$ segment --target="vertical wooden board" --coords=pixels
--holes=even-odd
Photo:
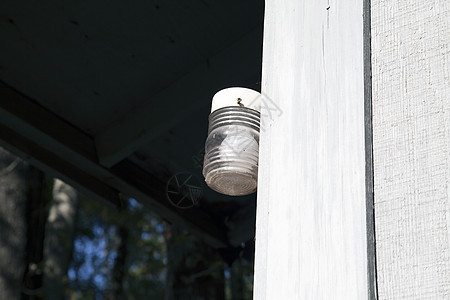
[[[405,1],[383,0],[372,0],[372,43],[374,182],[378,288],[380,299],[450,299],[450,174],[450,24],[450,2],[446,0],[414,0]]]
[[[363,2],[348,0],[343,1],[267,0],[266,4],[264,38],[262,92],[264,96],[262,115],[258,191],[254,299],[368,299],[366,228],[365,175],[363,24]]]

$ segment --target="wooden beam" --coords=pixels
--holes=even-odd
[[[95,199],[111,203],[118,208],[122,206],[119,196],[119,192],[96,178],[85,172],[58,155],[58,153],[53,153],[45,149],[37,144],[0,123],[0,145],[29,162],[38,168],[53,176],[61,179],[74,187],[88,196]]]
[[[155,199],[165,199],[162,201],[158,202],[158,205],[162,205],[168,210],[172,211],[176,214],[175,219],[189,220],[193,225],[201,226],[202,237],[212,245],[219,246],[217,240],[220,240],[223,246],[228,243],[225,238],[223,231],[219,230],[218,226],[212,222],[211,217],[207,214],[199,209],[176,209],[166,200],[165,187],[168,177],[165,182],[162,179],[150,174],[130,161],[126,160],[125,159],[111,168],[111,173],[122,178],[129,185],[124,187],[123,192],[127,194],[131,193],[145,205],[154,209],[158,209],[155,205]],[[127,174],[127,176],[123,176],[123,174]],[[133,189],[128,188],[133,186]]]
[[[219,230],[213,220],[203,211],[196,207],[182,213],[176,208],[168,204],[162,192],[165,188],[165,183],[141,170],[139,171],[139,175],[150,180],[145,182],[133,180],[138,169],[129,163],[123,164],[120,169],[108,169],[98,163],[97,156],[93,139],[78,129],[42,107],[37,103],[11,88],[0,81],[0,141],[7,149],[31,158],[31,162],[73,184],[99,197],[116,202],[118,190],[141,201],[154,212],[171,222],[184,226],[189,230],[200,235],[206,241],[214,247],[226,246],[228,244],[223,231]],[[152,189],[147,188],[152,185]]]
[[[175,82],[167,88],[147,101],[145,105],[139,107],[112,125],[102,133],[95,137],[95,142],[101,164],[108,167],[114,165],[134,152],[142,145],[149,142],[153,138],[168,130],[172,126],[180,122],[201,107],[209,104],[214,93],[222,88],[241,84],[251,79],[261,71],[261,29],[252,31],[238,41]]]
[[[283,114],[278,118],[268,113],[264,104],[261,112],[264,128],[261,132],[258,183],[254,299],[369,299],[369,280],[366,226],[366,158],[365,127],[363,19],[363,1],[325,1],[290,0],[284,1],[270,0],[266,2],[265,13],[263,60],[262,93],[279,107]]]

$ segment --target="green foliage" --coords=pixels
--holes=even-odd
[[[235,261],[229,268],[223,261],[219,254],[195,236],[178,226],[170,226],[154,215],[133,199],[128,199],[128,208],[120,212],[99,202],[81,198],[78,213],[73,256],[68,275],[68,283],[67,295],[70,300],[93,299],[164,299],[167,291],[172,299],[195,299],[214,299],[243,300],[252,299],[253,263],[244,258],[242,250]],[[127,228],[126,251],[126,259],[123,267],[124,273],[120,283],[122,290],[122,298],[116,297],[113,272],[116,266],[116,260],[120,246],[119,228]],[[169,285],[171,291],[167,290],[167,281]],[[211,295],[205,298],[205,294]]]
[[[163,299],[164,295],[166,266],[167,262],[165,237],[166,225],[163,221],[150,213],[141,205],[133,199],[128,200],[128,208],[120,212],[99,202],[86,199],[80,200],[73,256],[69,273],[69,284],[68,295],[70,299],[115,299],[113,295],[113,279],[112,274],[120,241],[118,234],[118,226],[125,226],[128,230],[127,248],[123,279],[121,283],[124,299]]]

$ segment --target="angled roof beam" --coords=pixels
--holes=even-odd
[[[119,191],[138,200],[151,210],[170,222],[176,223],[197,234],[213,247],[223,247],[228,245],[225,233],[219,229],[217,225],[207,213],[196,207],[186,210],[181,210],[171,205],[165,198],[165,182],[148,173],[132,163],[125,160],[112,169],[106,168],[98,163],[97,156],[93,139],[72,125],[47,110],[31,99],[23,95],[0,81],[0,145],[13,152],[27,159],[37,166],[81,189],[90,195],[120,205],[118,194]]]

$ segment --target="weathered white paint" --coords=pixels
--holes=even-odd
[[[258,191],[254,299],[368,299],[366,228],[365,177],[363,46],[363,2],[354,0],[337,1],[267,0],[264,35],[262,92],[266,97],[262,105],[262,121]]]
[[[373,102],[374,186],[375,203],[378,285],[379,299],[450,299],[450,116],[450,2],[446,0],[414,0],[405,1],[383,0],[372,0],[372,46]]]

